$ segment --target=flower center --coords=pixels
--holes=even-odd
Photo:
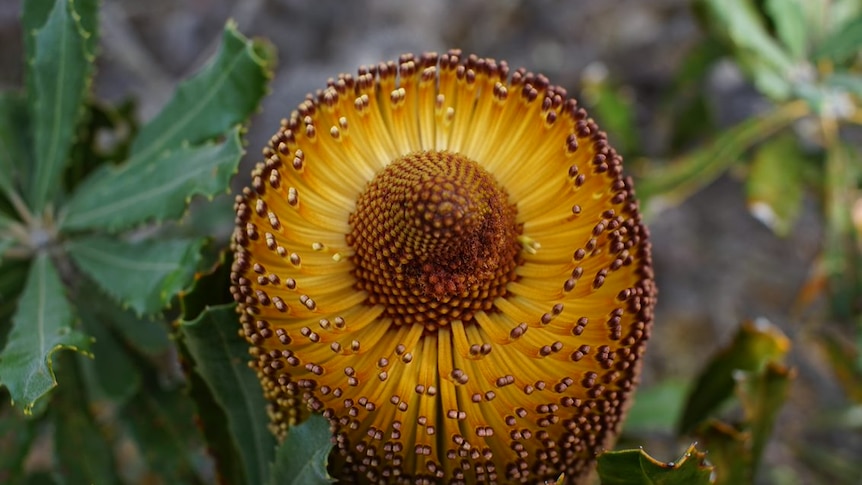
[[[457,319],[468,322],[477,311],[492,311],[494,299],[506,295],[506,285],[515,278],[515,269],[521,261],[519,235],[522,227],[516,222],[517,208],[508,202],[508,196],[491,175],[475,162],[457,153],[431,151],[410,154],[396,160],[377,174],[357,200],[355,212],[350,216],[351,231],[346,240],[355,251],[353,262],[357,288],[367,292],[369,304],[384,304],[388,316],[397,324],[418,323],[431,330]]]

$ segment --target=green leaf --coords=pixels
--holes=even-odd
[[[753,470],[750,449],[751,435],[750,431],[741,431],[730,425],[716,420],[709,420],[698,431],[699,436],[703,438],[709,450],[709,460],[715,466],[716,485],[735,485],[753,483]]]
[[[97,300],[100,294],[89,283],[90,291],[82,291],[76,299],[76,307],[85,331],[95,339],[92,348],[93,358],[79,358],[78,362],[89,392],[90,401],[106,399],[116,403],[123,403],[139,390],[141,383],[141,378],[137,367],[131,359],[126,348],[111,332],[111,321],[104,318],[97,310],[100,304]]]
[[[85,279],[82,294],[86,295],[86,302],[81,307],[86,306],[87,312],[94,320],[110,329],[110,333],[128,349],[133,350],[147,359],[154,360],[165,357],[165,353],[174,346],[168,333],[168,325],[161,316],[156,317],[136,315],[133,310],[123,308],[91,281]],[[98,353],[95,358],[98,362]],[[130,358],[130,353],[125,355]]]
[[[741,69],[748,75],[759,92],[774,101],[781,102],[785,102],[790,98],[798,84],[791,83],[791,77],[785,72],[774,68],[770,65],[761,61],[759,57],[749,51],[741,51],[736,54],[737,61]]]
[[[794,136],[788,135],[771,138],[764,142],[755,152],[750,171],[746,180],[747,200],[749,212],[780,236],[786,236],[792,228],[799,214],[804,193],[802,169],[807,162]]]
[[[327,467],[329,453],[332,447],[331,434],[328,420],[319,415],[313,413],[306,421],[290,428],[287,437],[277,450],[275,460],[271,468],[268,483],[272,485],[323,485],[333,483],[333,478],[328,474]]]
[[[63,368],[64,386],[60,389],[50,409],[54,433],[54,450],[59,473],[68,484],[106,484],[119,483],[111,447],[96,424],[93,417],[87,408],[87,402],[82,390],[83,382],[78,378],[73,359],[63,358]]]
[[[751,0],[699,0],[704,4],[715,21],[712,26],[728,37],[736,49],[756,57],[758,64],[766,65],[779,76],[785,76],[793,66],[793,60],[768,33],[757,10]]]
[[[75,263],[105,291],[123,305],[128,305],[139,315],[154,314],[168,305],[173,297],[190,284],[199,260],[204,240],[148,240],[135,243],[124,242],[101,236],[93,236],[74,240],[66,248]]]
[[[851,145],[839,142],[827,147],[825,205],[824,211],[827,223],[823,253],[823,267],[829,282],[830,302],[834,316],[839,319],[850,321],[854,318],[858,295],[862,294],[862,254],[857,249],[861,236],[854,224],[852,211],[856,200],[862,197],[858,186],[862,180],[862,155]]]
[[[121,308],[107,297],[101,301],[96,310],[105,321],[110,321],[112,326],[117,332],[118,336],[123,339],[126,344],[148,358],[156,358],[165,353],[173,346],[164,323],[160,318],[139,317],[131,310]]]
[[[848,21],[838,30],[830,35],[819,47],[816,53],[816,57],[823,59],[828,59],[838,64],[842,64],[847,61],[858,55],[862,49],[862,14]]]
[[[787,399],[791,382],[795,377],[795,372],[788,368],[776,363],[769,363],[761,372],[754,372],[738,371],[734,376],[736,383],[736,389],[745,417],[746,428],[750,429],[752,438],[750,449],[752,465],[752,470],[756,470],[766,444],[771,434],[779,411]]]
[[[634,101],[629,91],[613,84],[602,76],[592,76],[586,75],[582,81],[582,95],[589,104],[591,113],[611,136],[615,147],[625,156],[638,151],[638,131],[636,127]]]
[[[72,0],[71,5],[74,11],[77,16],[83,30],[86,34],[84,40],[84,47],[89,59],[95,60],[96,52],[99,41],[99,16],[100,0]]]
[[[778,360],[788,352],[790,345],[789,339],[775,326],[763,318],[755,321],[746,321],[740,327],[732,342],[713,357],[699,376],[688,398],[679,427],[681,433],[689,432],[703,422],[733,394],[735,387],[734,375],[738,371],[759,371],[769,362]]]
[[[52,362],[53,353],[64,348],[86,353],[89,349],[90,340],[86,335],[72,328],[73,317],[72,310],[66,298],[61,280],[48,255],[40,254],[33,262],[13,320],[13,327],[4,349],[0,355],[0,382],[8,388],[13,401],[22,403],[25,413],[30,413],[36,401],[57,385]]]
[[[681,458],[673,462],[663,463],[655,459],[641,449],[602,452],[598,457],[598,469],[601,485],[707,485],[711,483],[712,467],[705,463],[706,454],[697,450],[692,444]]]
[[[195,418],[206,442],[207,453],[212,457],[215,465],[215,472],[219,479],[220,483],[242,485],[249,485],[247,479],[243,458],[238,449],[231,430],[223,424],[229,421],[225,410],[216,400],[208,386],[199,374],[190,372],[186,374],[188,379],[187,392],[196,407],[196,413]],[[192,359],[186,355],[184,358]]]
[[[840,71],[832,74],[826,78],[825,83],[830,86],[841,89],[854,95],[862,101],[862,75]]]
[[[806,14],[804,0],[766,0],[765,8],[774,23],[777,36],[795,59],[801,60],[805,58],[808,36],[808,24],[806,20]]]
[[[812,3],[815,8],[810,10],[819,10],[819,15],[816,19],[833,31],[844,27],[862,14],[862,3],[857,0],[819,0]],[[822,8],[823,3],[828,3],[828,8]]]
[[[199,430],[195,425],[194,411],[190,400],[179,390],[167,390],[160,388],[156,382],[147,381],[143,390],[127,402],[121,409],[120,417],[140,451],[149,474],[159,477],[161,483],[171,484],[202,483],[210,482],[200,478],[198,467],[204,458]]]
[[[40,28],[44,26],[57,0],[30,0],[21,2],[22,8],[22,12],[21,19],[26,63],[29,67],[35,58],[36,48],[36,34]],[[26,75],[24,80],[26,93],[33,93],[36,91],[34,78],[30,75]],[[22,181],[22,187],[29,186]]]
[[[245,483],[252,484],[264,483],[276,444],[275,438],[268,430],[269,419],[266,411],[267,407],[260,383],[255,373],[248,365],[249,356],[247,343],[238,336],[237,331],[239,327],[235,304],[207,308],[199,317],[192,321],[181,322],[180,328],[184,337],[183,341],[193,359],[195,372],[199,374],[211,391],[215,400],[225,413],[227,420],[225,424],[241,457],[245,474]],[[210,403],[198,403],[200,407]]]
[[[208,197],[225,191],[243,153],[238,127],[234,128],[224,143],[180,148],[154,159],[133,158],[119,167],[105,167],[95,172],[76,190],[68,204],[67,211],[61,222],[62,228],[67,230],[88,229],[105,229],[114,232],[151,220],[159,221],[170,218],[177,218],[182,215],[191,197],[197,193]]]
[[[34,172],[29,184],[28,199],[33,210],[39,213],[55,195],[61,186],[60,182],[74,138],[75,130],[91,75],[92,53],[88,53],[85,39],[94,33],[84,31],[80,21],[80,12],[72,12],[72,1],[57,0],[43,27],[37,31],[34,43],[35,51],[28,75],[33,77],[33,92],[29,93],[31,119],[34,131]]]
[[[2,261],[4,253],[16,243],[11,239],[0,239],[0,261]],[[0,230],[3,226],[2,220],[0,220]]]
[[[652,210],[676,204],[696,191],[712,182],[728,168],[739,161],[743,154],[754,145],[809,113],[808,105],[801,101],[783,105],[771,112],[759,117],[752,117],[723,132],[711,143],[663,167],[653,167],[646,171],[647,175],[639,180],[637,186],[637,194],[648,203],[648,209]]]
[[[21,22],[24,33],[25,54],[28,61],[35,57],[35,32],[45,24],[57,0],[29,0],[22,3],[22,9]]]
[[[0,231],[8,228],[12,226],[16,221],[14,218],[0,211]],[[0,238],[6,237],[7,235],[6,233],[0,232]],[[11,238],[7,239],[0,239],[0,242],[7,241],[7,240],[11,242]]]
[[[250,41],[238,32],[234,23],[230,21],[224,29],[220,51],[212,62],[198,74],[181,85],[173,98],[151,122],[144,126],[132,146],[133,159],[148,160],[157,157],[166,151],[178,149],[186,143],[197,144],[220,135],[234,126],[241,123],[255,111],[266,92],[274,61],[273,54],[267,46],[257,41]]]
[[[8,261],[0,261],[0,348],[4,347],[6,343],[6,338],[11,326],[11,318],[15,310],[18,299],[23,290],[24,284],[30,265],[29,261],[18,260]]]
[[[790,383],[794,376],[794,372],[774,362],[769,362],[763,368],[747,371],[734,371],[735,390],[742,408],[743,420],[735,426],[713,419],[707,419],[697,428],[697,433],[704,441],[710,452],[710,461],[715,465],[718,484],[735,485],[743,483],[754,483],[761,456],[772,431],[779,410],[787,398]]]
[[[24,419],[14,411],[14,409],[4,403],[0,408],[0,482],[9,484],[22,483],[25,472],[25,461],[35,437],[38,433],[38,420]]]
[[[58,483],[58,478],[46,471],[39,471],[30,473],[26,476],[22,482],[22,485],[66,485],[63,483]]]
[[[631,434],[662,432],[672,432],[679,420],[688,391],[688,387],[685,383],[675,380],[666,380],[648,387],[640,387],[635,395],[631,409],[628,411],[624,426],[624,433]]]
[[[12,191],[19,173],[32,162],[30,139],[29,122],[26,97],[16,93],[2,92],[0,96],[0,191],[8,196]]]

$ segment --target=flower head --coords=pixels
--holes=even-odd
[[[362,482],[526,482],[583,477],[599,451],[613,440],[638,375],[638,362],[650,329],[655,296],[647,231],[641,222],[630,179],[623,178],[621,159],[582,107],[542,76],[508,68],[507,63],[449,52],[443,55],[403,56],[397,61],[361,68],[356,76],[342,75],[299,105],[272,138],[248,188],[237,198],[232,281],[243,329],[271,407],[274,429],[281,435],[311,411],[322,413],[331,422],[337,446],[333,464],[342,478]]]

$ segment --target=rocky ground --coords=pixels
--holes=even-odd
[[[667,154],[667,120],[653,117],[684,55],[702,36],[686,0],[477,1],[373,0],[365,1],[233,0],[107,0],[103,2],[102,43],[95,94],[110,101],[137,96],[143,117],[153,116],[169,96],[176,82],[194,72],[215,49],[225,18],[234,17],[245,34],[268,38],[279,50],[279,64],[271,93],[251,125],[246,166],[251,167],[265,142],[306,93],[322,87],[328,77],[406,52],[441,51],[456,47],[541,72],[576,96],[586,67],[602,64],[612,78],[629,87],[637,108],[639,133],[646,156],[657,157]],[[658,316],[647,360],[646,386],[667,378],[690,379],[718,345],[727,341],[741,319],[765,317],[782,327],[795,341],[792,358],[801,375],[765,459],[768,468],[798,474],[799,480],[779,483],[820,483],[825,479],[798,461],[793,452],[814,438],[817,447],[836,447],[862,455],[861,437],[816,430],[816,422],[828,408],[841,404],[843,396],[817,351],[807,346],[813,312],[796,311],[794,304],[819,249],[821,226],[814,201],[809,201],[798,224],[787,238],[779,239],[748,214],[740,182],[726,176],[681,205],[658,214],[650,220],[660,292]],[[22,84],[21,34],[17,16],[21,1],[0,1],[0,89]],[[717,78],[724,121],[739,120],[751,111],[751,92],[732,75]],[[665,436],[655,436],[660,458],[670,459],[683,448]],[[775,473],[764,473],[764,483],[774,483]],[[237,183],[245,183],[248,170],[242,169]]]

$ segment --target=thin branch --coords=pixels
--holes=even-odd
[[[30,226],[32,226],[35,222],[35,218],[28,207],[15,190],[11,190],[5,194],[23,222]]]
[[[3,254],[3,259],[18,260],[23,260],[30,259],[33,255],[33,249],[25,246],[15,246],[6,250]]]

